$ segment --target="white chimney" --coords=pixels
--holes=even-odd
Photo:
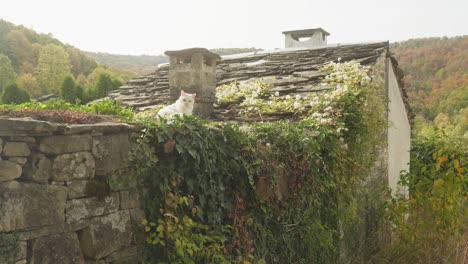
[[[297,30],[281,32],[285,35],[285,48],[308,47],[316,47],[325,46],[327,43],[327,38],[330,34],[326,31],[321,28],[314,28],[316,29],[311,29]]]

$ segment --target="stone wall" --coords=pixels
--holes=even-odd
[[[129,154],[134,137],[138,135],[136,128],[127,124],[115,123],[103,123],[91,125],[62,125],[28,119],[0,118],[0,263],[136,263],[142,241],[141,220],[144,216],[136,189],[137,180],[129,171]],[[14,237],[10,241],[1,237]]]

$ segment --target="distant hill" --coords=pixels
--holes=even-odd
[[[0,92],[5,84],[11,81],[15,81],[27,90],[33,97],[37,97],[51,93],[57,93],[62,81],[66,75],[71,74],[78,83],[85,88],[93,88],[97,82],[100,74],[108,74],[114,81],[114,83],[124,82],[136,76],[134,72],[99,64],[96,60],[88,56],[80,50],[70,45],[63,43],[49,34],[40,34],[29,28],[11,23],[0,19]]]
[[[416,121],[421,125],[433,125],[446,128],[459,135],[468,137],[468,36],[435,38],[413,39],[392,44],[391,48],[405,74],[404,81],[413,110],[418,117]]]
[[[152,72],[156,69],[159,64],[168,62],[168,57],[164,55],[141,55],[137,56],[133,55],[122,55],[105,53],[85,52],[86,55],[94,59],[98,62],[107,65],[118,68],[132,71],[137,73],[141,75],[147,74]],[[219,48],[209,50],[222,56],[256,51],[260,51],[263,49],[251,48]]]
[[[141,55],[137,56],[133,55],[122,55],[106,53],[96,52],[83,52],[88,56],[94,59],[99,63],[122,69],[128,70],[132,71],[141,75],[150,73],[156,69],[159,64],[168,62],[167,56],[163,55]]]

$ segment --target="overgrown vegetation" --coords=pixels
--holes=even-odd
[[[177,117],[171,120],[147,120],[143,122],[144,133],[135,152],[134,161],[136,173],[141,177],[147,190],[144,196],[148,235],[146,260],[151,263],[277,263],[336,263],[340,256],[340,246],[348,232],[357,222],[360,209],[356,200],[357,188],[363,176],[369,174],[374,160],[379,138],[385,126],[382,120],[384,104],[378,100],[384,89],[371,82],[366,69],[352,62],[343,64],[331,64],[322,70],[333,72],[324,80],[324,84],[337,87],[316,97],[305,99],[308,105],[297,113],[301,119],[298,123],[288,121],[237,125],[220,123],[209,123],[194,117]],[[252,93],[243,93],[243,101],[252,97]],[[254,91],[263,87],[264,83],[256,83]],[[266,106],[251,111],[270,111]],[[195,250],[202,243],[204,250]]]
[[[119,116],[122,121],[132,122],[135,113],[131,109],[122,106],[121,102],[106,98],[98,102],[88,105],[82,105],[78,103],[71,103],[63,100],[59,100],[53,99],[45,103],[35,102],[36,101],[17,104],[0,104],[0,109],[45,109],[66,110],[70,110],[82,112],[92,112],[97,114],[106,115],[110,115]]]
[[[403,174],[399,185],[409,191],[409,195],[400,194],[393,198],[388,205],[387,223],[392,227],[392,241],[371,259],[371,263],[432,263],[436,264],[451,263],[466,263],[468,244],[467,228],[468,218],[467,198],[468,186],[466,167],[468,148],[457,141],[449,138],[440,131],[428,136],[416,137],[412,143],[410,171]]]

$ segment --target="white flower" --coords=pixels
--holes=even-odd
[[[291,96],[290,95],[286,95],[285,99],[286,98],[288,100],[292,99],[291,98]]]
[[[275,96],[278,97],[279,96],[279,92],[277,92],[279,91],[275,92]]]
[[[299,109],[298,108],[302,107],[302,104],[301,104],[296,101],[295,101],[293,105],[294,110],[295,109]]]
[[[301,100],[302,96],[301,98],[301,95],[297,94],[295,98],[295,100],[298,100],[296,101]]]

